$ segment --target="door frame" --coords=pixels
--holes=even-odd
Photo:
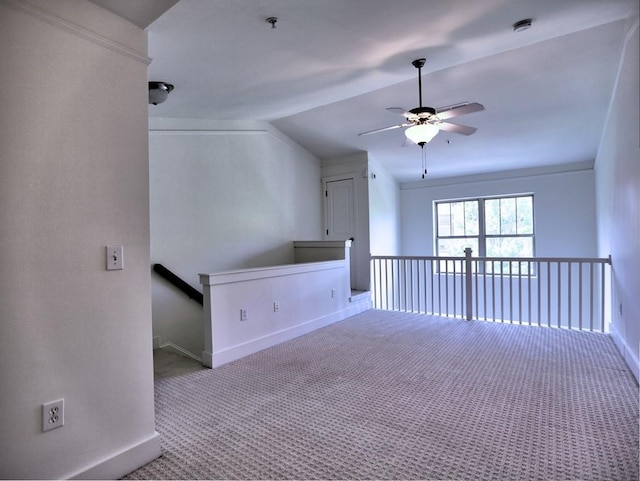
[[[326,241],[329,236],[327,235],[328,225],[328,203],[327,194],[328,190],[327,183],[332,182],[350,180],[353,188],[353,196],[352,209],[354,237],[357,232],[359,232],[359,225],[357,201],[358,197],[357,195],[358,189],[356,176],[353,174],[345,174],[343,175],[336,175],[324,177],[322,178],[323,206],[323,237]],[[351,268],[355,263],[357,266],[357,257],[353,254],[354,244],[357,240],[356,238],[351,245],[350,257],[351,261],[350,271],[351,286],[358,286],[358,271],[357,267],[352,269]]]

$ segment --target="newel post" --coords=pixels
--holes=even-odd
[[[466,316],[466,320],[470,321],[473,317],[472,287],[472,249],[468,247],[464,249],[465,257],[465,298]]]

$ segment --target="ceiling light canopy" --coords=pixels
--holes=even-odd
[[[513,24],[513,28],[514,32],[521,32],[526,30],[530,28],[532,24],[532,19],[528,18],[529,19],[524,19],[517,22]]]

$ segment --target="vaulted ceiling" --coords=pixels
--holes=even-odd
[[[162,0],[146,17],[139,12],[128,18],[149,31],[150,79],[170,82],[176,87],[164,104],[149,107],[149,116],[233,120],[267,120],[323,160],[363,151],[401,182],[418,181],[421,173],[420,148],[406,139],[401,128],[364,136],[357,133],[401,123],[404,119],[387,107],[418,107],[417,70],[410,64],[415,58],[427,58],[422,77],[424,105],[439,107],[469,101],[483,103],[485,110],[452,119],[456,122],[479,128],[471,137],[441,131],[426,147],[429,179],[528,168],[562,168],[574,165],[589,165],[595,158],[613,88],[623,41],[625,22],[636,0],[179,0]],[[93,0],[127,18],[128,1],[119,0]],[[527,18],[534,20],[531,29],[517,33],[511,28],[516,21]],[[265,19],[279,17],[274,29]]]

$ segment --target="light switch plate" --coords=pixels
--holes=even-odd
[[[106,262],[107,270],[124,270],[123,246],[106,246]]]

